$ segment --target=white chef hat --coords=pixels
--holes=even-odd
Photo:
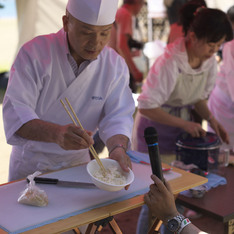
[[[118,0],[68,0],[67,9],[70,14],[74,17],[82,22],[86,23],[91,25],[100,26],[108,25],[114,22],[116,13],[118,6]]]

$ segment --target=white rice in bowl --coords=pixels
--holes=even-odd
[[[113,191],[118,191],[122,189],[126,186],[132,183],[134,179],[134,175],[132,170],[130,168],[128,173],[122,170],[118,162],[114,160],[107,158],[103,158],[101,159],[100,159],[103,165],[107,171],[107,175],[103,175],[103,172],[95,159],[90,161],[87,165],[87,171],[89,175],[90,175],[93,182],[97,187],[103,190],[110,191],[115,192]]]
[[[127,181],[125,176],[119,171],[117,167],[113,166],[110,166],[107,170],[107,172],[104,176],[104,174],[101,169],[101,168],[93,173],[93,176],[97,179],[106,183],[116,185],[121,185],[126,184]]]

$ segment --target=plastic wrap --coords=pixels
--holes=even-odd
[[[35,177],[41,174],[41,173],[37,171],[33,174],[28,176],[27,178],[29,181],[29,182],[25,190],[21,192],[19,199],[18,197],[18,202],[24,204],[35,206],[39,206],[40,207],[49,205],[48,204],[48,199],[47,195],[45,191],[40,189],[39,187],[35,185],[34,177]]]

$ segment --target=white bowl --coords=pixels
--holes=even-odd
[[[96,171],[100,170],[100,168],[96,160],[95,159],[91,161],[87,164],[87,171],[91,177],[93,182],[98,188],[108,191],[118,191],[122,189],[126,186],[132,183],[134,179],[134,175],[131,169],[129,172],[124,172],[121,168],[119,164],[116,160],[114,160],[107,158],[103,158],[105,159],[100,159],[104,167],[107,169],[112,166],[117,167],[118,169],[118,171],[122,172],[122,173],[126,178],[126,184],[116,185],[104,182],[94,177],[93,175]]]

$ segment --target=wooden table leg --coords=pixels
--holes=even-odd
[[[122,232],[119,227],[115,220],[114,220],[113,216],[111,216],[107,218],[96,222],[94,223],[89,224],[87,229],[85,233],[86,234],[94,234],[101,231],[103,227],[107,224],[109,224],[109,225],[111,229],[114,234],[122,234]]]
[[[92,224],[89,224],[87,229],[86,230],[85,234],[94,234],[96,231],[97,227],[94,223],[90,223]]]
[[[229,220],[226,225],[228,227],[225,227],[226,231],[225,229],[225,233],[229,234],[233,234],[234,232],[234,219],[230,220]]]
[[[73,230],[75,234],[81,234],[80,230],[78,229],[80,228],[73,228],[75,229],[71,229]]]
[[[159,233],[159,230],[163,222],[160,220],[156,218],[153,223],[148,232],[148,234],[154,234]]]
[[[111,228],[113,232],[114,233],[118,234],[122,234],[122,232],[119,227],[115,220],[114,221],[114,217],[109,223],[109,225]]]

